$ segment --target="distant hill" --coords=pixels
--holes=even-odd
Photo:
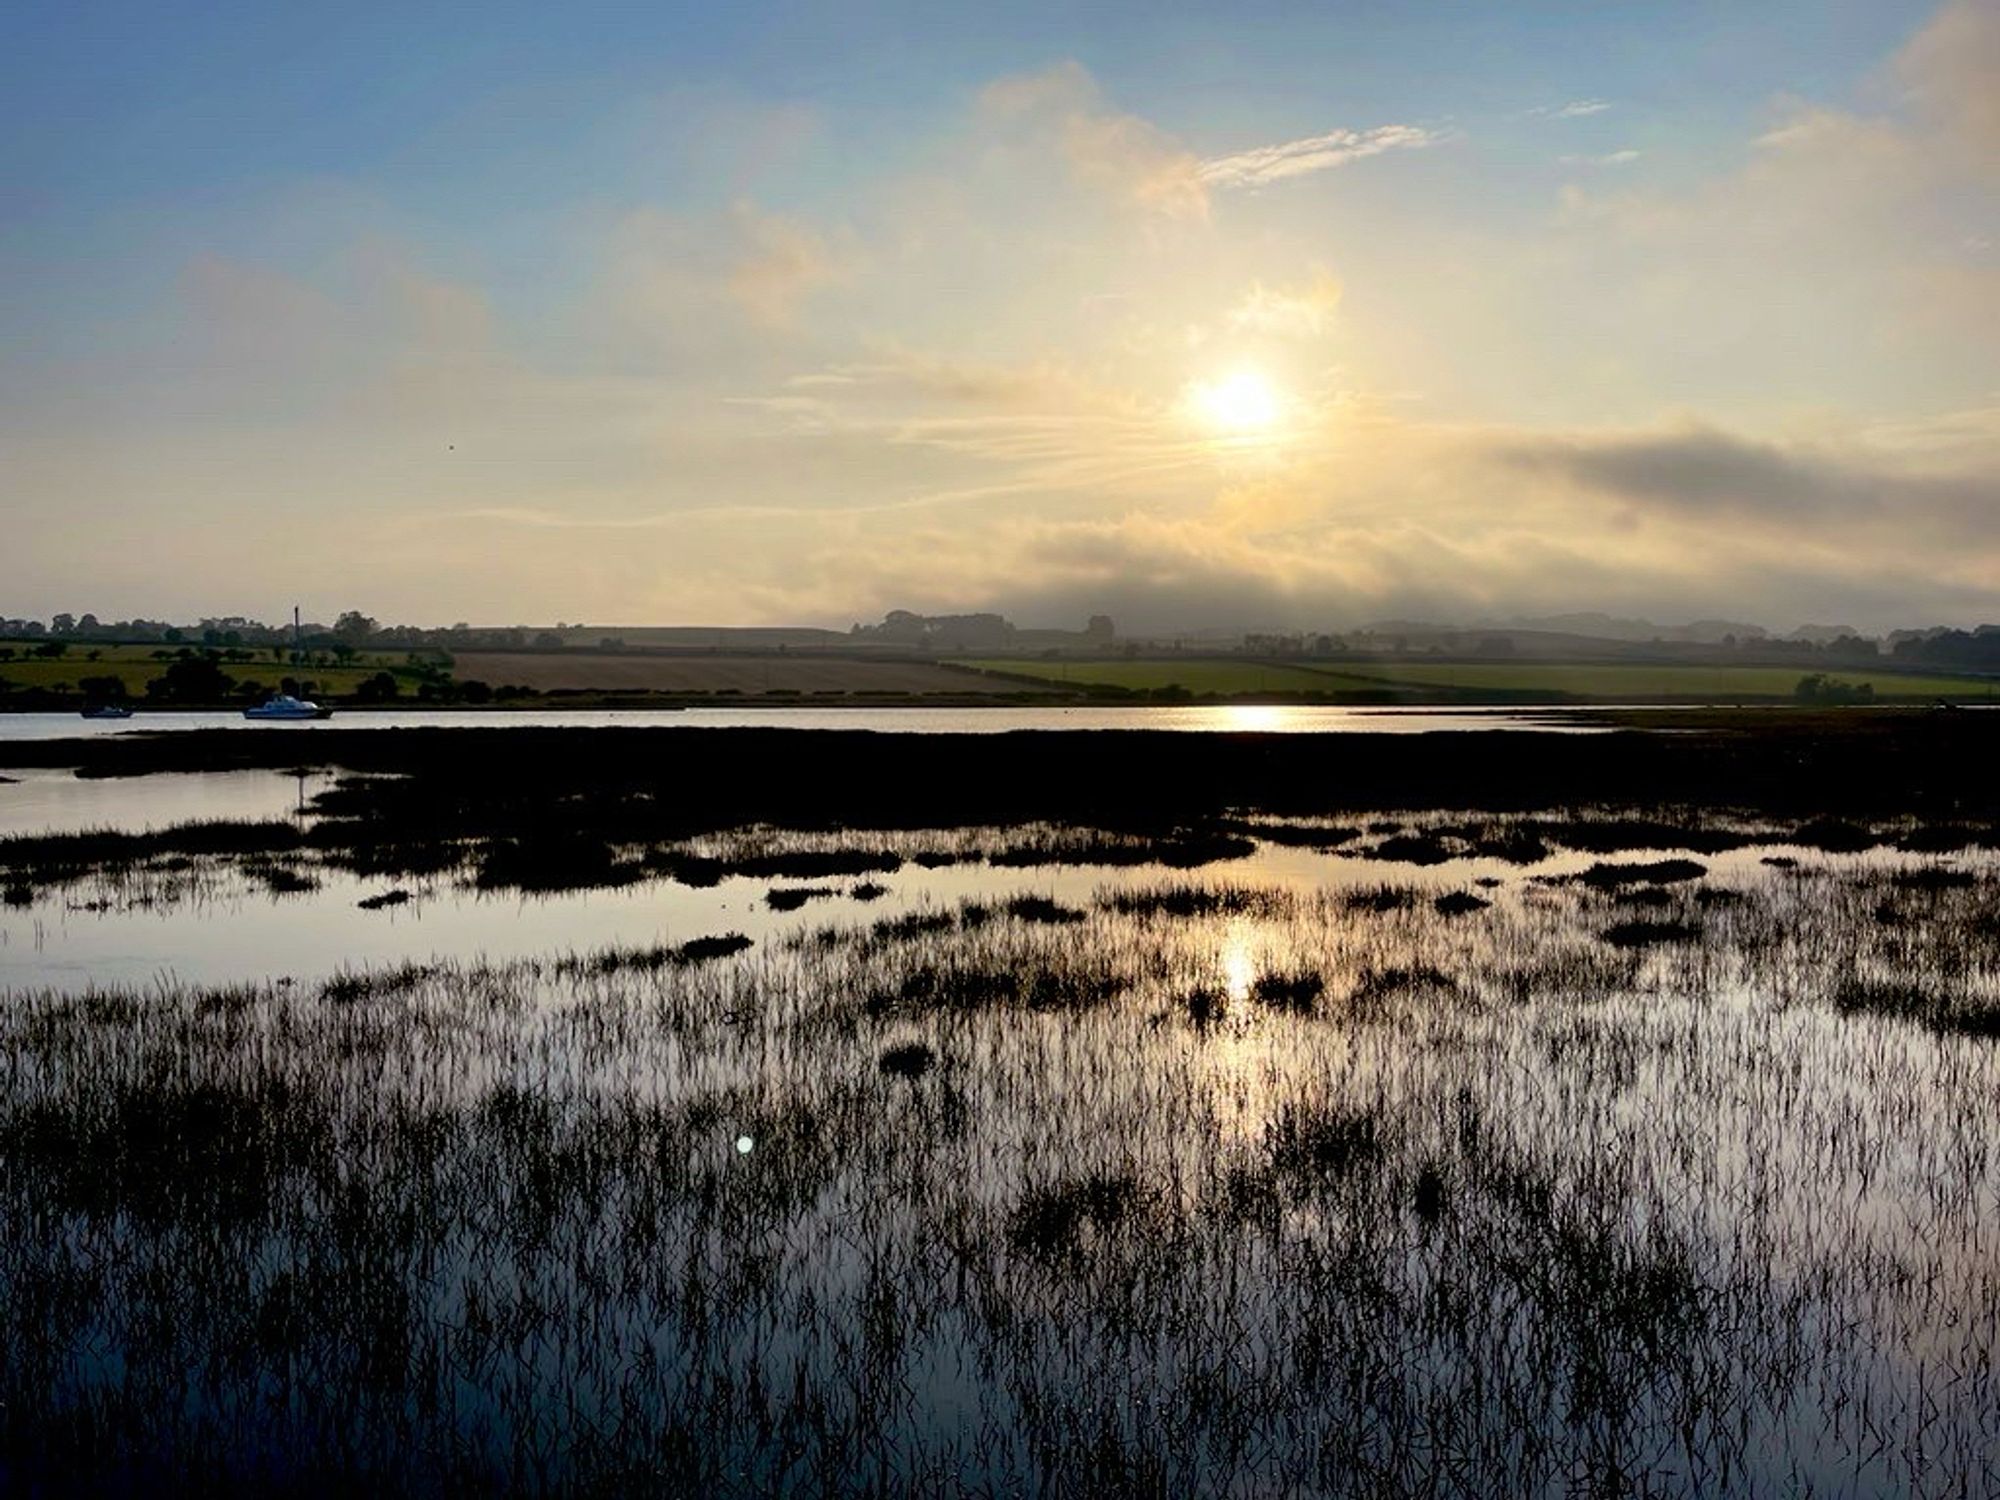
[[[715,627],[576,624],[534,634],[555,636],[567,647],[594,647],[611,640],[630,647],[736,650],[772,650],[781,647],[793,648],[850,649],[853,644],[847,632],[807,627]]]
[[[1747,622],[1705,618],[1678,626],[1663,625],[1643,618],[1613,616],[1598,612],[1574,612],[1542,617],[1518,617],[1505,620],[1477,621],[1471,628],[1508,628],[1595,639],[1640,642],[1663,641],[1708,644],[1718,644],[1731,637],[1738,641],[1763,640],[1771,634],[1765,627]]]

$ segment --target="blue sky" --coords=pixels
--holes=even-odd
[[[283,550],[333,610],[406,618],[843,621],[894,606],[994,606],[1053,621],[1098,604],[1156,625],[1339,623],[1395,610],[1474,615],[1562,606],[1894,620],[1996,613],[1994,557],[1977,549],[1994,454],[1999,23],[1991,4],[1103,6],[16,6],[0,65],[0,480],[20,545],[0,611],[273,613],[242,590],[236,546]],[[1268,396],[1254,425],[1217,412],[1205,394],[1247,377]],[[135,540],[131,563],[104,559],[107,532]]]

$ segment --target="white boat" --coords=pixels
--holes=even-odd
[[[259,706],[243,709],[243,715],[247,720],[266,721],[294,721],[326,719],[332,717],[332,709],[323,708],[311,700],[302,700],[287,693],[278,693]]]
[[[117,704],[99,704],[86,707],[81,711],[81,718],[97,720],[121,720],[133,718],[133,709]]]

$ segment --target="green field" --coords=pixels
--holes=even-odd
[[[1488,695],[1501,699],[1532,695],[1631,701],[1671,701],[1750,698],[1791,699],[1801,678],[1821,668],[1804,664],[1797,667],[1516,663],[1362,662],[1333,665],[1271,664],[1240,658],[1179,658],[1094,661],[983,659],[969,665],[1083,687],[1098,685],[1134,691],[1153,691],[1175,685],[1197,694],[1405,692],[1413,697],[1448,697],[1459,701]],[[1848,684],[1872,683],[1878,701],[1991,698],[2000,684],[1982,679],[1941,675],[1907,675],[1880,669],[1830,671],[1827,676]]]
[[[82,678],[117,676],[124,684],[128,698],[144,700],[148,684],[172,665],[173,657],[158,658],[156,652],[178,648],[147,645],[74,644],[62,657],[44,658],[29,654],[40,642],[0,641],[0,651],[12,651],[11,658],[0,659],[0,690],[48,690],[75,693]],[[419,675],[409,667],[407,652],[358,653],[345,665],[296,664],[272,658],[268,649],[258,649],[250,661],[219,661],[220,668],[239,683],[255,681],[273,689],[287,675],[313,683],[315,691],[333,695],[351,694],[362,681],[385,669],[397,676],[404,694],[414,695]]]

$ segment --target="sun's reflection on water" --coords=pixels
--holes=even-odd
[[[1222,949],[1218,961],[1223,987],[1231,1012],[1248,1003],[1257,971],[1256,958],[1251,946],[1250,924],[1244,918],[1231,919],[1225,930]]]
[[[1278,732],[1288,727],[1290,711],[1285,705],[1261,704],[1230,704],[1223,709],[1228,730],[1247,732]]]
[[[1261,1139],[1272,1104],[1273,1085],[1278,1063],[1278,1048],[1270,1029],[1257,1023],[1255,990],[1259,975],[1270,965],[1275,934],[1268,924],[1241,916],[1229,918],[1222,927],[1212,963],[1223,1001],[1202,1048],[1211,1083],[1214,1122],[1220,1138],[1228,1143]]]

